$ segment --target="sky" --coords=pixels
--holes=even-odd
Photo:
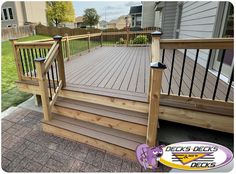
[[[100,20],[105,20],[109,22],[110,20],[115,19],[122,15],[126,15],[129,13],[130,7],[131,6],[136,5],[140,5],[141,3],[141,1],[73,1],[74,8],[75,10],[76,16],[83,16],[85,8],[94,8],[96,9],[99,16],[100,16]]]

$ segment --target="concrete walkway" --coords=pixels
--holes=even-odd
[[[42,113],[18,107],[2,119],[2,169],[8,172],[141,172],[142,170],[141,166],[136,162],[121,158],[90,146],[66,139],[58,137],[42,132],[40,124],[40,120],[42,119]],[[169,171],[170,169],[162,165],[160,165],[159,171]]]

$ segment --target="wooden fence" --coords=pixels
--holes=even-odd
[[[3,41],[8,40],[10,38],[19,38],[33,35],[35,32],[35,25],[28,25],[24,26],[16,27],[6,28],[2,28],[1,39]]]

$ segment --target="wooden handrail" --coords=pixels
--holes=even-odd
[[[161,39],[160,41],[160,45],[161,49],[233,49],[234,45],[234,39],[232,38],[211,38],[209,39]]]
[[[49,41],[51,42],[16,42],[15,45],[18,46],[46,46],[51,47],[54,43],[54,41]]]
[[[56,42],[55,42],[48,53],[46,57],[46,59],[44,63],[45,63],[45,72],[47,72],[51,65],[55,57],[57,56],[58,52],[59,44]]]

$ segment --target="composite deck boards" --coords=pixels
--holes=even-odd
[[[145,102],[147,101],[147,91],[149,90],[150,60],[150,47],[101,47],[103,48],[98,48],[88,53],[81,56],[75,56],[72,60],[65,62],[65,67],[67,87],[66,88],[70,90],[78,90],[78,91],[123,98]],[[178,94],[179,90],[181,73],[182,69],[183,55],[182,51],[176,50],[171,85],[170,94]],[[186,58],[180,95],[189,96],[191,83],[194,64],[194,60],[187,57]],[[162,93],[167,93],[169,87],[173,50],[165,50],[164,62],[167,66],[167,68],[164,72],[162,80]],[[197,64],[191,96],[200,97],[201,94],[203,81],[205,73],[205,68],[198,64]],[[216,76],[209,72],[208,73],[203,98],[212,98],[216,80]],[[218,88],[216,94],[216,99],[224,101],[228,86],[224,81],[219,80]],[[233,88],[230,90],[229,101],[233,101]]]

